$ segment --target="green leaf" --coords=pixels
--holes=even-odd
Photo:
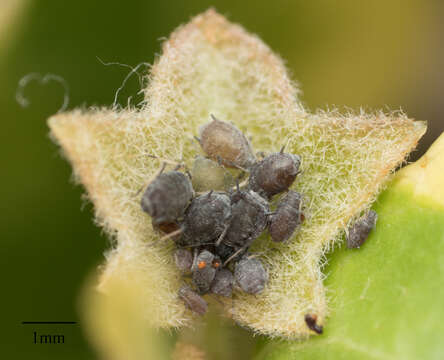
[[[349,250],[343,245],[329,257],[329,264],[323,271],[328,276],[325,282],[330,294],[330,316],[325,323],[324,334],[302,342],[270,342],[264,347],[256,359],[355,359],[442,359],[444,355],[442,336],[444,329],[444,292],[442,287],[444,275],[444,210],[441,184],[444,176],[444,136],[441,137],[423,158],[399,173],[386,191],[381,194],[374,207],[379,216],[377,225],[364,245],[359,249]]]

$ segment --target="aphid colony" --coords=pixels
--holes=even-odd
[[[179,172],[180,166],[172,171],[163,172],[164,168],[146,188],[141,201],[142,209],[151,216],[153,227],[166,234],[165,238],[172,238],[177,246],[174,255],[176,265],[185,278],[191,276],[191,283],[182,286],[178,294],[188,308],[201,316],[207,311],[207,304],[201,295],[210,294],[231,297],[234,285],[249,294],[259,294],[268,282],[268,274],[260,259],[248,251],[253,242],[267,229],[273,242],[287,242],[304,220],[301,194],[289,189],[299,173],[300,159],[298,155],[284,152],[284,148],[279,152],[264,156],[258,161],[246,136],[236,126],[212,117],[212,121],[201,127],[198,142],[208,158],[196,157],[191,172]],[[348,248],[359,247],[365,240],[377,219],[376,212],[370,211],[359,220],[350,230],[347,237]],[[240,185],[233,186],[232,177],[225,167],[241,170],[241,176],[248,172],[249,178]],[[306,314],[305,319],[307,327],[318,334],[322,333],[322,327],[316,323],[316,314]],[[276,202],[272,197],[285,192]],[[275,204],[274,211],[270,211],[270,203]]]
[[[191,285],[184,285],[179,292],[179,296],[191,310],[198,314],[204,314],[208,305],[201,296],[210,293],[230,298],[234,285],[249,294],[259,294],[268,282],[268,274],[260,259],[248,252],[253,242],[268,228],[272,241],[281,242],[288,240],[303,220],[301,208],[302,198],[300,194],[289,189],[299,172],[300,162],[299,156],[281,151],[269,155],[257,160],[247,139],[241,131],[233,125],[212,117],[212,121],[204,125],[200,130],[199,143],[208,158],[197,157],[193,165],[192,174],[180,172],[178,167],[174,171],[161,172],[146,188],[141,201],[142,209],[151,216],[153,227],[173,239],[177,247],[174,256],[176,264],[185,277],[191,276]],[[199,170],[203,168],[210,168],[207,181],[217,189],[210,189],[196,194],[192,184],[192,178],[199,188]],[[242,170],[241,174],[249,173],[249,178],[242,187],[236,180],[236,186],[229,186],[226,167]],[[270,211],[270,202],[274,196],[285,191],[288,192],[278,200],[275,211]],[[194,180],[195,173],[198,179]]]

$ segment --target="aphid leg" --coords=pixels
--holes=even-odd
[[[191,271],[195,271],[197,268],[197,259],[199,251],[197,247],[195,247],[193,251],[193,262],[192,264]]]
[[[285,150],[286,145],[283,145],[281,149],[280,150],[280,154],[283,154],[284,152],[284,148]]]
[[[229,228],[229,225],[225,226],[225,227],[223,231],[216,242],[215,243],[216,248],[218,246],[219,246],[226,234]]]
[[[173,237],[182,233],[183,231],[182,229],[178,229],[178,230],[172,232],[160,238],[159,241],[162,241]]]
[[[232,260],[237,256],[248,248],[248,246],[244,246],[240,248],[233,254],[224,262],[223,267],[224,267]]]
[[[159,172],[155,174],[147,180],[143,186],[135,193],[135,197],[139,195],[142,191],[144,189],[158,176],[163,172],[166,166],[166,162],[163,162],[162,166]]]
[[[239,191],[240,187],[242,187],[248,184],[248,179],[244,180],[243,182],[239,183],[239,179],[237,177],[236,180],[237,185],[234,186],[227,190],[230,191],[237,190],[237,192],[241,192]]]
[[[201,139],[196,136],[193,136],[193,137],[201,146]]]

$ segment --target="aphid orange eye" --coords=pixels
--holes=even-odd
[[[218,268],[220,266],[220,262],[216,260],[217,261],[213,261],[213,266],[214,268]]]
[[[204,261],[202,261],[198,263],[198,268],[201,269],[205,268],[206,266],[206,262]]]

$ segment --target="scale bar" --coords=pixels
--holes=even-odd
[[[77,324],[77,322],[73,321],[22,321],[22,324]]]

